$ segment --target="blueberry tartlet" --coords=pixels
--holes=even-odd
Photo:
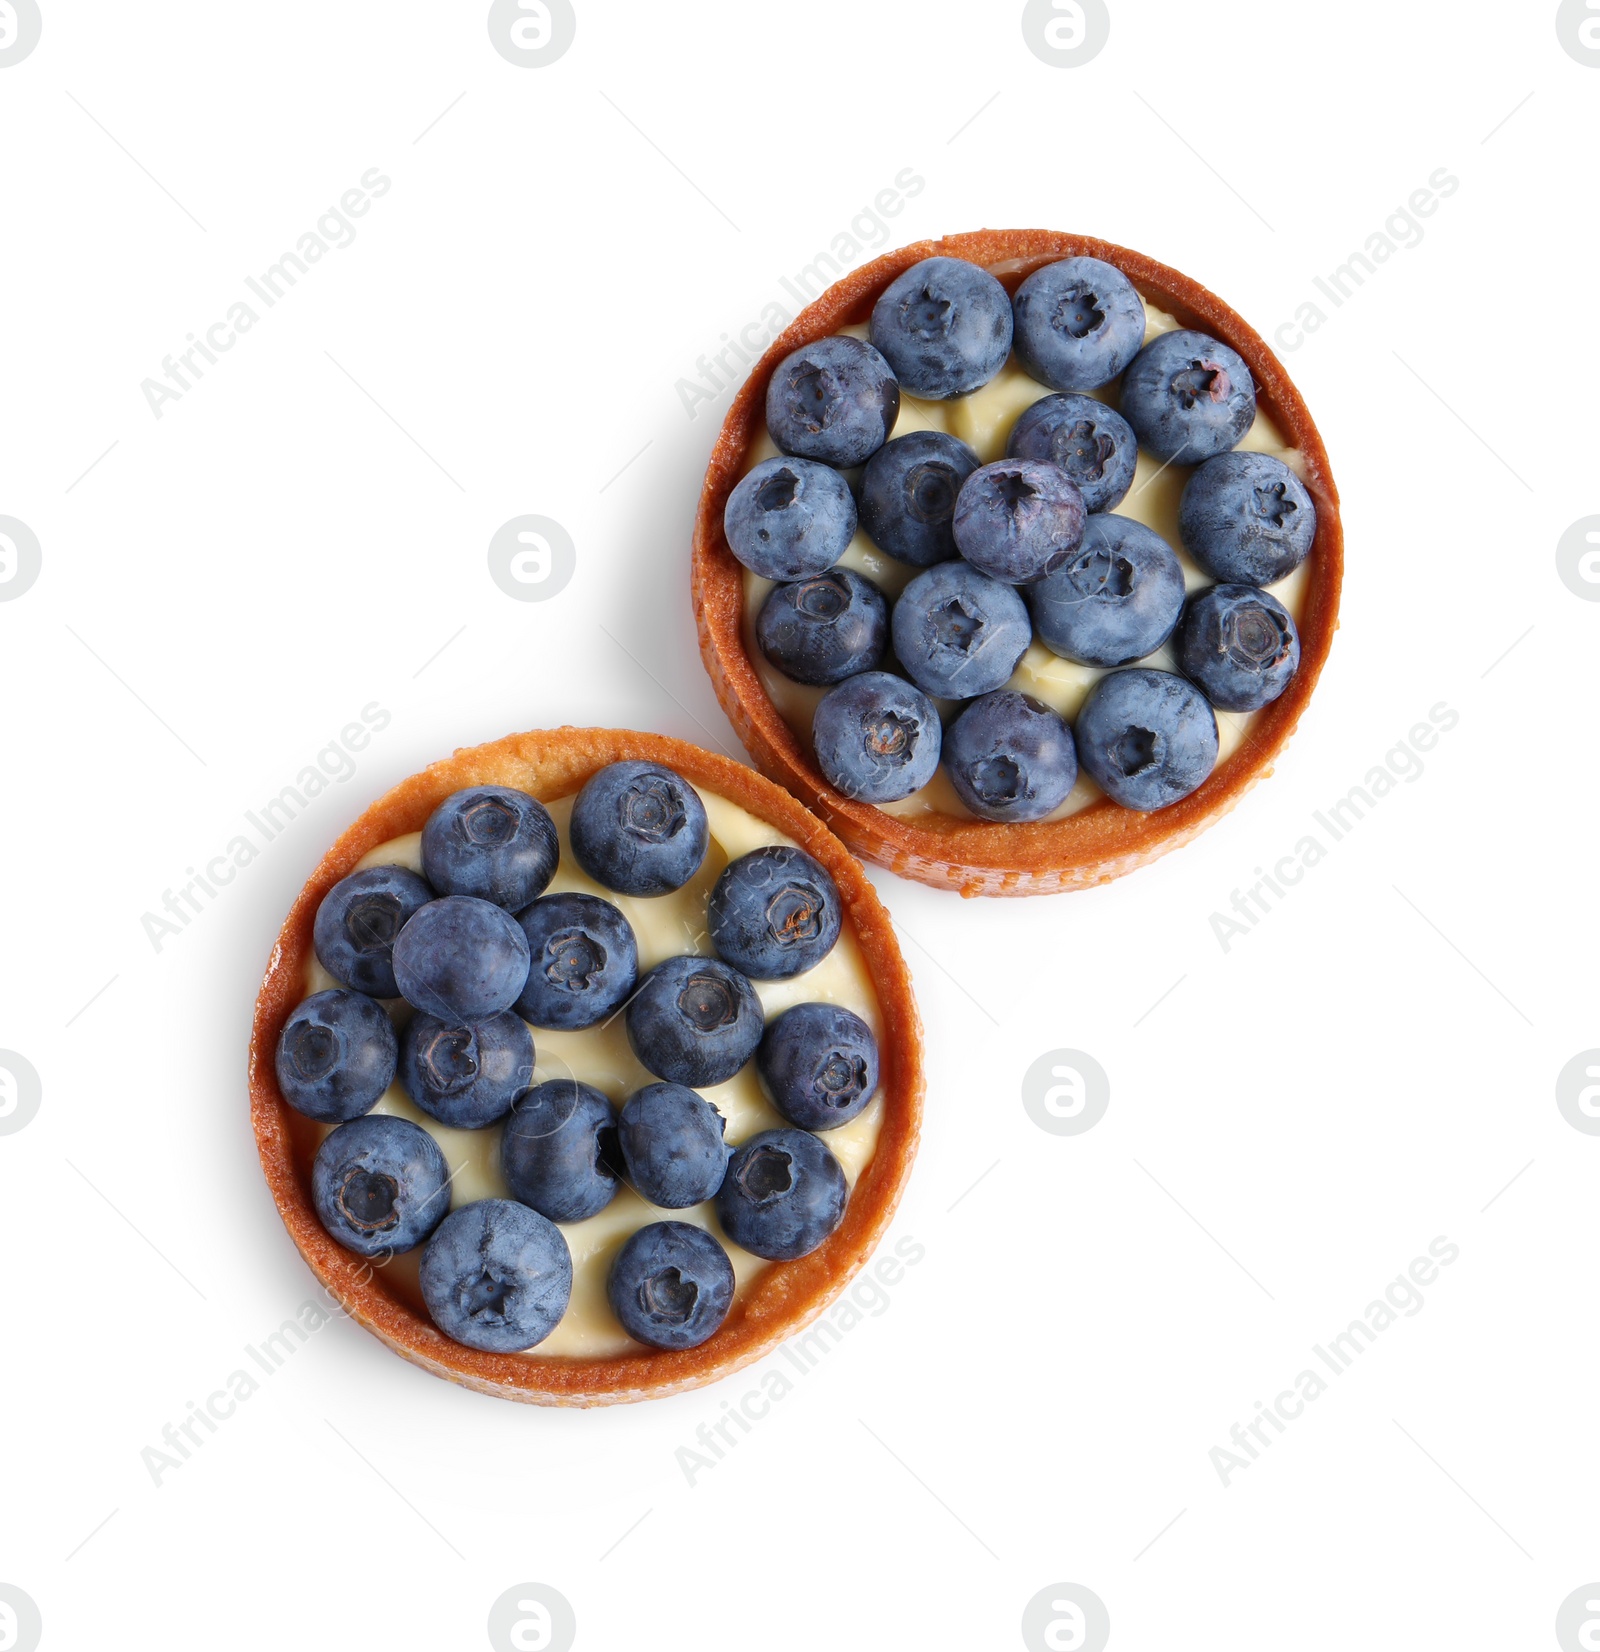
[[[250,1053],[252,1115],[266,1177],[294,1243],[347,1312],[410,1361],[477,1390],[541,1404],[590,1405],[642,1399],[704,1384],[762,1356],[828,1305],[864,1262],[891,1219],[916,1149],[923,1084],[919,1020],[890,922],[856,860],[795,798],[747,768],[672,739],[623,731],[565,729],[510,737],[433,765],[373,804],[326,855],[285,921],[258,1000]]]
[[[1110,243],[1043,231],[986,231],[902,248],[847,276],[805,309],[768,351],[734,401],[712,455],[693,538],[693,592],[702,654],[720,701],[759,768],[819,813],[857,854],[907,876],[969,895],[1046,893],[1106,882],[1191,839],[1271,769],[1311,696],[1335,631],[1344,552],[1338,500],[1325,448],[1302,398],[1261,338],[1216,296],[1178,272]]]

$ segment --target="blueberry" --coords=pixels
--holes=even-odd
[[[662,1080],[693,1087],[719,1083],[734,1076],[754,1052],[761,1036],[764,1021],[760,1001],[747,977],[718,960],[689,955],[667,959],[648,974],[630,1002],[625,1016],[629,1043],[643,1066]]]
[[[609,1204],[618,1188],[614,1114],[608,1098],[594,1086],[565,1077],[540,1084],[520,1098],[503,1125],[500,1154],[502,1171],[512,1196],[555,1222],[578,1222],[596,1214]]]
[[[844,469],[863,463],[886,441],[899,412],[900,389],[887,360],[871,345],[848,335],[835,335],[800,348],[780,363],[768,385],[765,406],[768,429],[776,445],[784,452]]]
[[[683,1209],[712,1198],[720,1187],[730,1153],[724,1138],[725,1122],[720,1112],[698,1092],[681,1084],[668,1082],[648,1085],[631,1095],[622,1108],[617,1125],[617,1139],[626,1178],[642,1198],[661,1208]]]
[[[420,1286],[429,1313],[438,1328],[455,1341],[483,1352],[513,1353],[533,1346],[547,1338],[565,1312],[571,1296],[572,1261],[564,1236],[554,1224],[527,1206],[507,1200],[483,1199],[452,1213],[440,1226],[424,1252],[420,1272]]]
[[[1202,689],[1215,708],[1237,712],[1254,711],[1276,699],[1284,691],[1298,667],[1300,651],[1297,629],[1287,609],[1268,593],[1249,585],[1225,584],[1207,588],[1188,602],[1178,633],[1176,652],[1178,667]]]
[[[946,772],[961,801],[978,818],[991,821],[1022,822],[1038,820],[1052,813],[1067,797],[1076,782],[1078,766],[1075,743],[1070,728],[1053,709],[1033,697],[1004,688],[970,702],[945,735],[943,754]]]
[[[1051,463],[1012,458],[987,465],[974,472],[962,487],[953,519],[954,541],[965,560],[982,573],[1010,584],[1031,584],[1059,568],[1075,550],[1083,536],[1087,512],[1081,492],[1065,471]]]
[[[1236,451],[1218,455],[1196,469],[1185,488],[1179,511],[1179,530],[1185,549],[1205,571],[1221,582],[1261,585],[1273,584],[1298,568],[1311,550],[1316,531],[1316,507],[1302,482],[1281,460],[1266,454]]]
[[[839,685],[820,701],[814,713],[812,735],[817,762],[829,784],[843,795],[876,804],[903,799],[930,783],[939,764],[942,733],[938,712],[925,693],[898,676],[882,671],[864,673]]]
[[[878,665],[888,642],[888,607],[881,591],[872,582],[851,570],[840,568],[813,578],[774,586],[764,603],[757,620],[757,638],[765,656],[789,679],[815,686],[829,686]]]
[[[803,459],[774,457],[755,466],[730,493],[724,513],[724,530],[732,553],[745,567],[770,580],[794,580],[825,572],[840,559],[855,534],[857,519],[856,506],[845,478],[830,466]]]
[[[897,599],[890,622],[894,651],[906,673],[926,694],[951,698],[975,697],[1003,685],[1011,676],[1032,639],[1025,602],[1012,586],[988,577],[964,561],[953,561],[930,568],[912,579]]]
[[[1254,381],[1244,360],[1228,346],[1200,332],[1181,330],[1159,335],[1136,357],[1123,378],[1120,409],[1144,447],[1163,463],[1178,462],[1193,466],[1234,447],[1253,426],[1256,402]]]
[[[1146,812],[1164,807],[1190,794],[1209,776],[1217,760],[1218,738],[1214,712],[1200,691],[1180,676],[1152,669],[1136,668],[1109,673],[1092,685],[1076,721],[1076,743],[1083,768],[1113,801],[1125,807]]]
[[[886,288],[874,305],[870,325],[872,343],[890,363],[903,389],[918,398],[949,399],[965,395],[988,383],[1005,363],[1011,349],[1013,322],[1010,299],[1001,283],[982,267],[955,257],[930,257],[908,268]]]
[[[392,865],[372,867],[352,874],[335,885],[321,901],[314,922],[314,948],[320,963],[335,978],[355,990],[381,999],[400,995],[392,965],[392,952],[396,937],[409,918],[435,895],[424,879],[407,868]]]
[[[859,1016],[837,1004],[813,1001],[794,1005],[769,1023],[757,1055],[757,1071],[776,1110],[791,1124],[812,1132],[834,1129],[852,1120],[871,1102],[879,1083],[879,1051],[871,1028]]]
[[[731,862],[720,875],[709,898],[707,923],[712,944],[720,957],[749,978],[759,980],[787,979],[813,968],[830,953],[838,939],[842,922],[841,901],[833,878],[819,862],[797,846],[764,846]]]
[[[1139,447],[1132,428],[1120,414],[1089,395],[1059,394],[1044,397],[1027,408],[1016,422],[1007,443],[1008,456],[1051,463],[1064,470],[1081,491],[1087,512],[1110,511],[1126,496],[1133,482]]]
[[[423,1111],[450,1128],[480,1129],[502,1118],[534,1081],[535,1044],[526,1023],[509,1010],[480,1021],[459,1026],[420,1012],[409,1021],[401,1041],[400,1078],[408,1096]]]
[[[1142,348],[1146,322],[1142,301],[1125,275],[1114,266],[1091,256],[1078,256],[1041,267],[1020,284],[1013,298],[1016,355],[1031,376],[1057,390],[1089,390],[1105,384],[1125,370]]]
[[[585,894],[568,892],[545,896],[520,913],[517,920],[529,944],[530,966],[525,987],[515,1005],[518,1016],[538,1027],[566,1031],[590,1028],[612,1016],[632,991],[637,979],[638,957],[634,931],[620,910],[607,900]]]
[[[625,895],[652,896],[669,893],[683,886],[698,871],[708,848],[709,834],[705,808],[694,788],[668,767],[647,761],[627,759],[597,771],[586,783],[575,800],[569,827],[572,852],[585,872],[602,885]]]
[[[720,1328],[732,1304],[735,1280],[731,1263],[721,1244],[704,1229],[681,1221],[651,1223],[633,1233],[618,1252],[608,1273],[608,1299],[618,1320],[629,1335],[648,1346],[675,1350],[700,1346]]]
[[[367,1113],[393,1081],[398,1057],[397,1037],[387,1012],[370,997],[342,988],[315,993],[296,1006],[284,1026],[276,1048],[275,1071],[284,1100],[305,1116],[329,1123],[353,1119]]]
[[[447,896],[428,903],[410,918],[394,944],[394,973],[402,996],[417,1009],[453,1023],[482,1020],[510,1007],[522,992],[528,975],[529,951],[527,939],[512,915],[490,902],[467,896]]]
[[[1185,599],[1185,582],[1177,555],[1157,533],[1134,519],[1110,513],[1091,516],[1076,555],[1059,570],[1028,591],[1036,635],[1056,654],[1081,664],[1115,666],[1143,658],[1162,646],[1176,626]]]
[[[848,1186],[840,1162],[818,1137],[803,1130],[787,1128],[758,1133],[735,1150],[716,1202],[722,1228],[733,1241],[754,1254],[769,1260],[790,1260],[817,1249],[841,1224],[848,1199]]]
[[[525,792],[502,786],[478,786],[459,791],[446,798],[429,817],[422,834],[423,875],[438,894],[478,897],[515,912],[540,895],[556,872],[560,846],[555,825],[543,804]]]
[[[891,439],[867,463],[861,482],[860,522],[877,547],[898,560],[923,568],[957,555],[951,523],[961,485],[980,466],[977,454],[963,441],[942,431],[922,430]]]
[[[321,1142],[312,1167],[312,1198],[320,1221],[333,1239],[364,1257],[410,1250],[421,1244],[445,1217],[450,1208],[449,1169],[440,1147],[426,1131],[407,1120],[389,1114],[372,1114],[339,1125]]]

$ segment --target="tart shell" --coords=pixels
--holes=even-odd
[[[924,1085],[921,1028],[909,977],[888,916],[861,868],[833,835],[786,792],[742,765],[672,738],[626,731],[565,728],[517,735],[463,751],[408,778],[370,806],[327,852],[295,902],[273,948],[255,1010],[248,1067],[252,1121],[266,1179],[290,1236],[318,1279],[351,1316],[411,1363],[476,1391],[532,1403],[583,1407],[635,1401],[704,1386],[761,1358],[825,1310],[863,1266],[892,1218],[911,1168],[920,1129]],[[842,1226],[817,1250],[800,1260],[770,1265],[746,1286],[719,1331],[699,1348],[588,1359],[479,1352],[452,1341],[369,1261],[343,1249],[324,1230],[311,1203],[310,1178],[319,1130],[286,1105],[276,1080],[273,1057],[284,1022],[305,994],[314,916],[324,895],[376,846],[421,828],[442,799],[464,787],[492,783],[520,788],[548,802],[572,794],[598,769],[626,758],[662,763],[784,833],[821,862],[834,878],[883,1015],[881,1078],[885,1112],[876,1149],[852,1193]]]
[[[857,855],[914,880],[969,896],[1043,894],[1104,884],[1193,839],[1271,771],[1311,697],[1337,628],[1344,551],[1339,502],[1325,445],[1302,397],[1265,341],[1235,311],[1190,277],[1128,249],[1088,237],[1040,230],[986,230],[916,243],[887,254],[844,277],[806,308],[769,348],[735,398],[713,449],[696,517],[692,562],[692,593],[702,657],[719,701],[758,768],[818,813]],[[1244,742],[1193,794],[1159,811],[1141,814],[1102,799],[1061,821],[998,825],[937,814],[902,819],[832,789],[767,694],[744,647],[743,570],[727,545],[722,523],[726,499],[747,468],[751,447],[764,430],[764,398],[774,368],[795,349],[869,318],[875,299],[903,271],[928,256],[951,256],[984,265],[1011,291],[1039,266],[1082,254],[1120,267],[1145,299],[1234,348],[1251,367],[1260,404],[1304,458],[1304,482],[1317,507],[1318,524],[1299,629],[1301,664],[1285,693],[1259,713]]]

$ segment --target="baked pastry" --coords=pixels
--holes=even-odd
[[[1344,552],[1338,498],[1324,444],[1302,398],[1260,336],[1204,286],[1140,254],[1091,238],[1041,231],[983,231],[901,248],[846,276],[805,309],[765,354],[735,398],[713,450],[696,519],[691,578],[701,651],[719,700],[758,767],[823,817],[858,855],[919,881],[970,895],[1046,893],[1104,883],[1193,838],[1271,770],[1313,692],[1336,629]],[[1048,463],[1028,469],[1052,438],[1046,403],[1083,405],[1078,385],[1137,425],[1137,456],[1107,438],[1070,490]],[[978,773],[985,752],[1022,748],[1041,766],[1033,818],[984,808],[982,787],[951,782]],[[1228,502],[1255,487],[1270,495],[1300,508],[1301,541],[1285,559],[1227,528]],[[875,466],[905,490],[909,466],[938,461],[955,496],[933,514],[942,542],[903,513],[886,522]],[[1075,259],[1097,260],[1119,292],[1053,332],[1039,321],[1073,297],[1054,273]],[[803,534],[762,533],[745,505],[762,488],[781,502],[798,470],[809,513]],[[939,624],[980,607],[991,657],[942,670]],[[869,771],[886,728],[898,762],[925,733],[923,759],[874,803],[875,774],[850,765],[865,732]],[[1084,580],[1133,569],[1145,604],[1082,603]],[[959,317],[967,335],[919,353],[917,304]],[[821,579],[833,634],[820,654],[800,608]],[[825,466],[854,480],[855,510],[837,503],[816,474]],[[1000,533],[1008,498],[1029,495],[1030,533]],[[825,380],[841,416],[808,418],[806,400]],[[1141,718],[1171,746],[1155,775]],[[1075,335],[1086,331],[1101,359],[1085,366]],[[1049,600],[1075,557],[1077,588]],[[1076,763],[1062,741],[1063,722],[1077,722]],[[1017,321],[1000,311],[991,291],[1010,293]],[[955,739],[961,699],[972,723]]]
[[[703,1385],[761,1357],[823,1310],[846,1287],[887,1227],[909,1173],[920,1128],[923,1074],[919,1018],[890,921],[859,865],[812,814],[753,770],[674,739],[624,731],[560,728],[466,749],[406,780],[368,808],[326,854],[284,921],[257,1003],[249,1059],[252,1118],[267,1181],[295,1245],[342,1308],[409,1361],[478,1391],[536,1403],[583,1406],[638,1400]],[[686,970],[691,1016],[711,997],[705,1043],[679,1050],[672,1025],[651,1021],[652,984]],[[814,1119],[787,1101],[801,1044],[814,1053],[821,1038],[836,1055]],[[785,1167],[781,1186],[818,1189],[804,1209],[771,1197],[773,1164]],[[553,1152],[574,1131],[589,1130],[583,1164]],[[678,1147],[697,1129],[711,1179]],[[754,1008],[754,1033],[724,1007]],[[721,1181],[718,1219],[701,1199]],[[510,1270],[478,1269],[492,1251]]]

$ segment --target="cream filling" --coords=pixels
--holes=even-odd
[[[894,437],[918,430],[945,430],[971,445],[984,465],[1003,458],[1012,427],[1027,407],[1053,392],[1028,375],[1012,357],[994,380],[969,396],[948,402],[922,400],[902,393]],[[1184,552],[1178,530],[1179,500],[1194,467],[1160,463],[1141,448],[1131,489],[1112,513],[1137,519],[1160,535],[1177,554],[1189,590],[1214,583]],[[744,569],[743,633],[746,651],[770,699],[809,754],[814,710],[827,690],[793,682],[768,661],[757,640],[755,623],[773,583]],[[1035,639],[1006,686],[1037,697],[1072,722],[1090,687],[1106,670],[1064,660]],[[891,602],[920,570],[884,555],[860,529],[838,564],[872,579]],[[972,819],[941,767],[927,786],[901,801],[879,805],[885,812],[904,818],[934,813]],[[1286,441],[1269,416],[1258,408],[1254,422],[1237,448],[1272,454],[1304,478],[1303,455]],[[1216,711],[1220,765],[1245,741],[1258,714]],[[1269,589],[1299,623],[1308,583],[1309,561]],[[1082,809],[1104,795],[1081,769],[1076,787],[1049,819],[1061,819]],[[1180,326],[1177,319],[1145,300],[1145,343]],[[780,452],[763,426],[751,449],[747,469]],[[1173,673],[1177,666],[1170,646],[1134,663]],[[1121,379],[1088,393],[1115,407]],[[851,337],[868,338],[866,324],[840,329]],[[942,714],[953,710],[956,702],[936,701]]]
[[[764,845],[791,844],[792,840],[729,801],[697,788],[707,811],[710,839],[706,860],[692,882],[672,894],[645,899],[616,894],[586,877],[571,853],[568,830],[572,798],[546,803],[559,832],[562,858],[546,893],[581,892],[609,900],[625,914],[638,940],[640,974],[669,957],[685,954],[713,955],[705,924],[707,898],[716,879],[728,862]],[[677,1220],[705,1227],[721,1241],[733,1264],[737,1299],[769,1264],[723,1236],[710,1201],[685,1210],[660,1211],[624,1185],[603,1212],[582,1222],[559,1224],[573,1257],[573,1290],[568,1310],[551,1334],[527,1354],[593,1358],[638,1353],[642,1347],[623,1331],[606,1298],[606,1282],[613,1255],[633,1232],[652,1221]],[[537,1082],[570,1076],[593,1085],[620,1106],[634,1091],[656,1080],[632,1054],[621,1013],[599,1027],[575,1033],[534,1028]],[[855,937],[848,924],[828,957],[810,971],[784,982],[753,982],[768,1020],[800,1001],[822,1000],[838,1003],[862,1017],[882,1045],[882,1014]],[[484,1198],[509,1196],[499,1163],[500,1126],[471,1131],[446,1128],[414,1106],[396,1080],[373,1110],[410,1119],[436,1138],[452,1171],[452,1210]],[[752,1060],[733,1079],[701,1091],[723,1116],[731,1144],[786,1124],[765,1096]],[[874,1153],[884,1111],[881,1091],[853,1121],[820,1136],[839,1159],[852,1189]],[[359,861],[359,868],[396,863],[421,873],[421,833],[412,833],[379,846]],[[386,1263],[385,1271],[417,1301],[421,1247]],[[313,957],[306,978],[307,994],[339,985]],[[386,1005],[400,1028],[412,1012],[397,999]]]

